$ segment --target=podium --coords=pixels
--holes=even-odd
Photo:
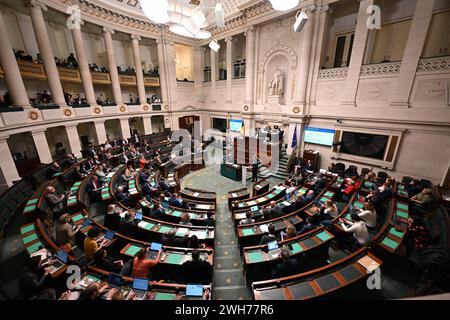
[[[317,171],[319,168],[319,164],[320,156],[318,151],[310,150],[305,150],[303,153],[303,160],[305,163],[309,160],[310,160],[314,167],[314,171]]]

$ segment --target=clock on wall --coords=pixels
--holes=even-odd
[[[373,158],[383,160],[388,140],[388,136],[362,133],[350,132],[343,132],[341,141],[340,152],[359,156],[364,157]]]

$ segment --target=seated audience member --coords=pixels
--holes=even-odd
[[[47,178],[50,179],[56,174],[61,172],[61,169],[58,163],[57,162],[53,162],[51,166],[47,169]]]
[[[343,219],[340,219],[342,229],[346,232],[348,233],[352,233],[354,238],[360,246],[363,246],[367,244],[369,240],[370,236],[367,228],[362,218],[361,218],[356,214],[352,214],[351,217],[352,221],[347,221]],[[349,226],[349,227],[345,224],[346,222]],[[347,238],[342,239],[345,241],[346,239]],[[348,245],[348,240],[347,243]]]
[[[325,206],[323,209],[323,213],[325,216],[324,218],[327,220],[331,220],[337,217],[339,213],[339,212],[335,204],[332,200],[328,200],[325,202]]]
[[[361,218],[368,228],[375,228],[377,224],[377,215],[376,211],[374,207],[371,203],[367,202],[365,202],[363,206],[363,209],[358,209],[358,216]]]
[[[352,180],[348,182],[348,183],[344,188],[339,191],[341,191],[341,195],[347,197],[351,197],[356,191],[356,185],[355,181]]]
[[[392,198],[393,194],[392,187],[392,183],[388,182],[384,185],[383,191],[376,190],[377,192],[372,196],[371,201],[376,211],[379,213],[383,212],[384,205],[386,204],[388,200]]]
[[[158,189],[152,186],[151,184],[148,180],[141,184],[141,189],[142,195],[148,199],[149,199],[153,198],[156,194],[158,190]]]
[[[161,203],[156,203],[155,201],[154,206],[154,207],[150,212],[150,217],[157,220],[162,220],[164,217],[165,213]]]
[[[64,195],[59,195],[56,191],[56,189],[52,186],[48,186],[46,189],[46,193],[45,198],[47,202],[48,205],[52,211],[54,220],[59,218],[59,217],[63,212],[65,208],[65,200],[66,196]]]
[[[367,181],[375,183],[377,182],[376,174],[374,172],[370,171],[369,174],[368,172],[364,178],[365,181]]]
[[[184,283],[194,283],[209,284],[211,281],[212,269],[213,269],[210,263],[200,258],[200,253],[197,249],[192,252],[192,260],[184,262],[183,265]]]
[[[188,226],[192,226],[192,223],[190,221],[190,215],[187,213],[183,213],[181,217],[181,220],[179,224],[181,225]]]
[[[122,211],[120,207],[118,207],[114,204],[110,204],[105,215],[104,224],[106,228],[116,231],[118,230],[120,223],[121,217],[120,215]]]
[[[93,228],[88,231],[87,237],[84,240],[84,252],[87,258],[92,259],[97,251],[103,247],[106,242],[105,240],[100,240],[99,238],[100,234],[100,230],[96,228]]]
[[[103,182],[99,180],[97,175],[93,174],[91,177],[88,181],[87,186],[87,191],[90,196],[91,201],[93,202],[101,200],[101,191],[103,186]]]
[[[66,161],[67,159],[68,166],[70,166],[78,162],[78,161],[74,154],[72,153],[68,153]]]
[[[417,214],[418,213],[428,210],[431,206],[433,202],[432,195],[432,190],[428,188],[424,188],[421,192],[410,198],[411,203],[413,212]]]
[[[214,214],[212,210],[208,210],[206,214],[207,216],[207,218],[205,220],[205,225],[208,226],[214,227],[215,223],[215,221],[213,217]]]
[[[127,191],[125,191],[123,186],[119,186],[117,189],[115,196],[116,196],[117,201],[118,201],[124,204],[125,206],[130,207],[134,207],[134,200],[131,196],[131,194]]]
[[[314,171],[314,166],[311,161],[312,160],[307,160],[306,164],[302,167],[302,171],[311,171],[309,172],[313,171],[312,172]]]
[[[56,301],[57,296],[56,295],[56,291],[52,288],[46,288],[48,289],[44,289],[36,298],[37,301]]]
[[[308,232],[318,227],[314,224],[313,225],[314,219],[312,217],[308,217],[306,220],[306,222],[303,227],[302,227],[298,233],[298,235],[300,235]]]
[[[126,176],[130,179],[135,177],[136,176],[136,172],[133,166],[133,164],[129,163],[128,162],[127,167],[124,172],[125,172]]]
[[[186,247],[189,240],[188,236],[186,234],[183,238],[179,237],[177,239],[176,234],[177,230],[176,228],[172,228],[172,229],[162,236],[162,244],[166,246],[179,247]]]
[[[168,185],[165,181],[163,177],[161,177],[158,184],[159,188],[164,192],[170,191],[170,185]]]
[[[293,193],[294,193],[297,188],[294,182],[292,181],[288,181],[290,186],[288,187],[290,188],[286,189],[286,197],[284,198],[288,199],[290,198]]]
[[[79,231],[80,227],[79,226],[74,230],[70,224],[69,223],[71,220],[71,216],[68,214],[64,214],[59,217],[58,222],[55,228],[55,241],[58,246],[68,245],[72,246],[75,242],[75,233]]]
[[[130,155],[132,159],[133,157],[133,159],[138,157],[139,155],[140,157],[140,153],[134,148],[136,147],[130,147]]]
[[[70,180],[73,182],[79,181],[82,180],[84,175],[81,173],[80,169],[80,165],[76,165],[73,169],[70,176]]]
[[[128,187],[129,182],[131,178],[132,177],[127,176],[125,172],[125,171],[120,175],[119,180],[119,185],[123,187],[126,190]]]
[[[274,278],[278,278],[290,276],[299,273],[300,267],[299,263],[298,262],[295,258],[291,258],[290,255],[289,251],[286,249],[282,249],[280,254],[282,261],[276,265],[274,270],[272,272],[272,277]]]
[[[284,232],[282,233],[283,237],[284,240],[293,238],[297,236],[297,232],[296,228],[292,225],[290,225],[286,228],[286,232]]]
[[[145,159],[145,156],[143,155],[141,155],[139,159],[139,168],[141,169],[146,167],[150,162],[149,160]]]
[[[333,173],[337,173],[335,172],[336,170],[336,164],[334,163],[332,163],[328,166],[327,171]]]
[[[79,299],[77,300],[86,301],[90,301],[101,300],[101,297],[108,291],[109,287],[106,283],[102,286],[100,288],[100,284],[94,282],[94,283],[89,284],[86,288],[80,295]]]
[[[36,295],[43,289],[44,283],[49,273],[46,271],[40,255],[32,257],[29,257],[27,263],[25,270],[19,275],[18,280],[18,287],[21,294],[24,299],[29,299]]]
[[[94,263],[96,267],[106,271],[118,274],[120,274],[121,270],[123,266],[123,261],[121,260],[114,261],[107,256],[107,252],[104,248],[97,250],[95,254],[94,255]]]
[[[132,277],[145,278],[150,278],[149,273],[150,269],[154,267],[159,263],[161,251],[159,251],[155,260],[152,260],[146,259],[148,248],[141,248],[137,254],[133,261],[132,273]]]
[[[306,195],[297,198],[297,199],[291,207],[291,212],[292,212],[304,207],[306,205],[313,201],[314,199],[315,194],[313,190],[309,190]]]
[[[170,205],[181,208],[188,208],[188,204],[183,200],[180,194],[174,194],[174,198],[171,198],[171,200],[169,200]]]
[[[91,171],[95,164],[92,158],[89,158],[81,167],[81,171],[83,174],[87,174]]]
[[[416,195],[420,193],[423,189],[420,185],[419,181],[415,179],[412,179],[408,185],[405,185],[405,188],[408,193],[408,197],[411,198]]]
[[[277,205],[278,204],[274,201],[271,201],[270,204],[270,214],[271,218],[275,218],[279,217],[283,215],[283,210],[281,206]]]
[[[247,211],[246,214],[246,218],[240,221],[239,224],[240,225],[248,224],[252,224],[255,223],[255,219],[252,218],[252,213],[251,211]]]
[[[104,150],[105,152],[109,150],[110,149],[112,149],[112,146],[109,141],[106,141],[104,145]]]
[[[327,178],[325,177],[326,176],[320,175],[318,179],[315,183],[313,187],[314,190],[316,194],[320,192],[320,191],[326,187],[327,183]]]
[[[276,229],[275,230],[275,225],[271,224],[268,227],[268,234],[263,236],[260,242],[260,245],[266,244],[269,242],[274,241],[278,241],[277,237],[275,233]]]
[[[193,236],[189,237],[188,243],[188,247],[194,249],[198,249],[203,247],[201,246],[199,238],[195,235],[191,235]]]
[[[119,160],[120,164],[127,164],[130,159],[128,157],[125,152],[122,152],[119,157]]]
[[[118,231],[121,234],[131,238],[134,238],[137,230],[137,226],[138,222],[134,219],[134,214],[131,212],[126,212],[124,218],[120,220]]]
[[[96,170],[94,174],[98,177],[99,181],[105,181],[107,177],[104,171],[104,169],[103,165],[98,165]]]
[[[148,181],[151,177],[151,175],[149,169],[145,168],[143,169],[142,169],[139,175],[139,180],[140,184],[143,184]]]

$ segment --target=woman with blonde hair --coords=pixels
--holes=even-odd
[[[367,227],[371,228],[375,228],[377,224],[377,216],[376,211],[373,205],[369,202],[365,202],[363,205],[363,209],[359,209],[358,215],[363,221],[366,225]]]
[[[58,246],[68,245],[71,246],[74,244],[74,237],[75,233],[79,230],[78,226],[74,231],[70,224],[71,218],[69,214],[64,214],[62,215],[61,215],[56,226],[55,231],[55,241]]]

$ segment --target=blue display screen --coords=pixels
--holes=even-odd
[[[331,129],[325,129],[308,127],[305,130],[304,142],[307,143],[317,144],[321,145],[332,146],[334,140],[335,130]]]

